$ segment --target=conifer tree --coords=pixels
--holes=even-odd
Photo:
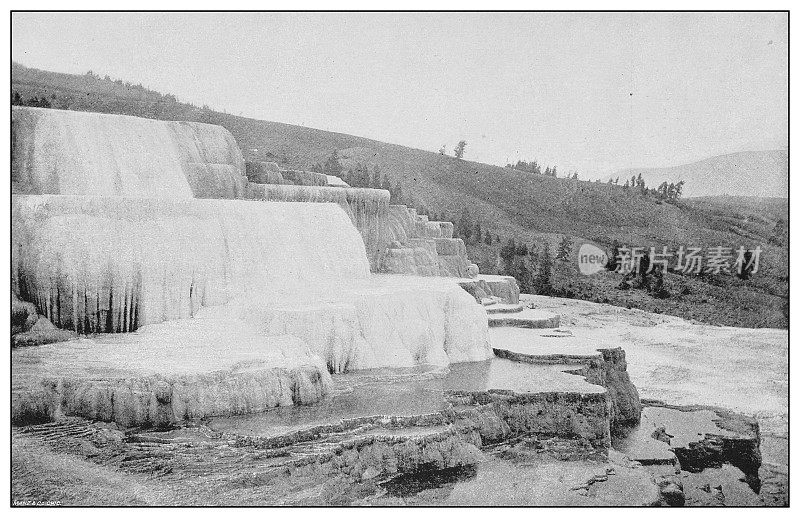
[[[467,208],[464,208],[462,212],[461,217],[459,221],[459,235],[463,238],[465,242],[468,242],[473,232],[473,226],[472,222],[471,217]]]
[[[685,182],[682,180],[676,184],[675,197],[675,199],[680,199],[680,198],[682,194],[682,189]]]
[[[614,271],[617,267],[617,262],[619,254],[619,250],[620,246],[617,240],[613,240],[611,253],[608,258],[606,265],[606,269],[610,271]]]
[[[565,235],[564,235],[559,245],[557,253],[556,258],[564,262],[569,261],[569,257],[571,252],[572,247],[572,243],[570,239]]]
[[[462,159],[464,155],[465,149],[465,148],[467,144],[465,140],[464,140],[459,141],[459,142],[454,150],[454,156],[459,159]]]
[[[395,184],[393,195],[391,199],[391,203],[396,205],[400,205],[404,204],[404,200],[402,190],[401,184],[399,182]]]
[[[337,175],[341,172],[343,168],[339,162],[338,151],[334,149],[330,157],[326,161],[323,165],[323,170],[326,174]]]
[[[388,178],[386,174],[383,174],[382,180],[380,186],[381,189],[389,191],[391,190],[391,185]]]
[[[552,260],[550,255],[549,244],[545,243],[544,247],[540,256],[540,260],[538,269],[535,280],[536,293],[542,295],[548,295],[553,292],[552,279]]]
[[[530,260],[528,256],[518,256],[513,259],[510,274],[517,280],[521,293],[531,293],[535,291],[535,278],[530,264]]]
[[[510,238],[506,245],[502,246],[499,253],[501,259],[503,263],[503,268],[505,272],[510,272],[512,268],[512,262],[516,253],[516,245],[513,238]]]

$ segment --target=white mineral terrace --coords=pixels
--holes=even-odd
[[[199,123],[159,121],[127,116],[23,107],[14,107],[12,114],[13,153],[12,176],[17,192],[48,194],[115,196],[158,198],[235,198],[243,196],[246,183],[242,155],[232,135],[220,126]]]
[[[15,350],[13,379],[14,393],[13,412],[18,419],[38,413],[50,416],[77,415],[129,425],[141,423],[161,424],[213,415],[259,412],[278,406],[316,403],[328,393],[332,379],[320,357],[310,352],[303,340],[290,336],[265,337],[254,327],[239,321],[184,319],[146,326],[133,333],[98,335],[93,338]],[[168,410],[159,407],[168,404]]]
[[[425,279],[370,274],[362,239],[338,205],[221,200],[170,200],[67,196],[15,196],[12,235],[14,285],[24,297],[32,300],[57,326],[82,332],[125,332],[143,325],[184,318],[234,318],[254,324],[264,336],[291,334],[304,339],[335,373],[347,369],[386,366],[409,366],[419,363],[443,364],[489,358],[486,311],[452,279]]]
[[[387,219],[389,203],[389,192],[385,190],[353,188],[343,189],[315,186],[265,184],[249,183],[247,190],[247,197],[256,200],[311,203],[336,203],[346,212],[353,224],[360,232],[365,244],[367,256],[371,263],[377,266],[383,251],[394,237],[390,234]]]

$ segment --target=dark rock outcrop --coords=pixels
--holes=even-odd
[[[74,332],[57,328],[50,320],[43,316],[39,316],[34,325],[27,330],[12,335],[12,346],[16,347],[42,345],[70,340],[77,338],[79,336]]]
[[[503,391],[492,391],[483,394],[479,393],[464,394],[452,393],[447,398],[452,405],[454,421],[461,426],[477,430],[484,445],[491,444],[528,434],[540,434],[545,436],[580,437],[596,447],[610,447],[609,408],[605,393],[584,393],[554,392],[519,394]]]
[[[611,425],[612,433],[617,431],[624,427],[639,423],[642,407],[637,389],[631,381],[627,372],[627,364],[624,351],[621,347],[612,349],[598,349],[602,356],[602,361],[590,361],[579,373],[585,376],[588,382],[600,385],[606,388],[611,407]]]
[[[33,303],[21,301],[16,294],[12,292],[11,299],[11,321],[12,335],[24,332],[30,330],[37,321],[39,317],[36,307]]]

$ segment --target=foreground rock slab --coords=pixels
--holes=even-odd
[[[755,419],[719,408],[703,406],[672,406],[656,401],[646,401],[640,425],[624,432],[613,439],[613,447],[631,459],[647,467],[663,487],[672,487],[682,505],[703,506],[745,506],[786,505],[772,497],[779,489],[785,493],[786,488],[777,487],[762,468],[761,442],[758,424]]]
[[[420,481],[404,481],[404,486],[393,481],[392,485],[386,484],[384,492],[359,502],[364,505],[422,505],[467,506],[648,506],[659,505],[661,497],[658,487],[643,469],[610,462],[606,460],[583,460],[563,461],[544,459],[526,463],[512,462],[486,453],[481,462],[470,472],[452,473],[450,477],[440,479],[433,484],[425,484]]]
[[[401,505],[525,504],[530,505],[652,505],[660,502],[659,488],[645,470],[592,449],[562,441],[572,455],[564,459],[547,452],[564,450],[550,439],[530,439],[519,448],[503,446],[480,450],[459,439],[446,427],[375,428],[357,437],[318,443],[319,450],[306,449],[305,457],[226,441],[203,427],[183,428],[167,432],[143,431],[123,432],[112,426],[75,419],[15,429],[12,434],[13,498],[18,500],[50,498],[68,506],[99,502],[109,505]],[[530,455],[521,453],[530,449],[536,450]]]

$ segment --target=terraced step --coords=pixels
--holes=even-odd
[[[490,327],[489,332],[490,342],[496,355],[499,357],[527,363],[542,364],[584,364],[592,360],[602,360],[602,354],[598,348],[598,344],[574,335],[568,329],[532,329],[520,327]]]
[[[304,350],[306,344],[293,336],[264,337],[238,320],[188,319],[150,326],[142,332],[99,335],[92,338],[26,348],[17,348],[12,351],[12,423],[29,424],[52,420],[61,415],[76,416],[105,421],[113,421],[124,427],[146,425],[167,426],[210,415],[256,412],[278,406],[314,403],[324,398],[330,386],[330,377],[324,366],[311,356],[283,353]]]
[[[290,456],[312,451],[322,455],[337,455],[348,449],[380,443],[382,448],[406,441],[405,437],[434,444],[433,449],[439,449],[439,443],[453,445],[453,441],[478,445],[530,432],[582,434],[591,440],[605,443],[608,439],[608,419],[605,389],[571,373],[573,367],[568,365],[533,365],[496,358],[488,361],[452,364],[447,371],[417,369],[390,375],[386,372],[365,372],[334,376],[336,395],[314,406],[274,409],[260,414],[211,418],[207,427],[235,444],[259,448]],[[528,412],[538,417],[520,421],[517,417]],[[502,409],[516,408],[513,418]],[[413,451],[417,447],[415,443],[405,446]],[[582,415],[577,422],[571,415]]]
[[[496,327],[506,326],[539,329],[544,328],[555,328],[560,326],[560,317],[556,314],[544,311],[533,309],[522,309],[521,311],[510,313],[493,313],[489,314],[489,327]]]
[[[528,433],[563,434],[584,437],[595,445],[608,446],[610,439],[605,389],[571,373],[567,365],[534,365],[495,358],[487,361],[452,364],[447,371],[419,371],[387,382],[386,378],[359,373],[333,377],[340,392],[328,400],[314,406],[270,410],[261,414],[213,418],[208,421],[208,427],[235,445],[262,449],[282,458],[292,470],[311,463],[323,470],[334,469],[355,476],[365,467],[353,458],[387,458],[378,465],[373,460],[372,472],[384,475],[412,471],[432,462],[440,469],[469,463],[475,447]]]
[[[514,394],[524,397],[540,394],[559,393],[583,395],[590,394],[603,394],[603,387],[589,383],[583,378],[571,373],[572,367],[565,365],[539,365],[519,362],[501,358],[495,358],[487,361],[454,364],[450,366],[450,372],[445,380],[445,391],[449,394],[462,394],[467,393],[480,395],[494,393]]]
[[[586,378],[572,374],[573,367],[566,365],[538,365],[496,358],[487,361],[451,365],[451,372],[446,381],[446,394],[457,423],[474,424],[483,444],[491,444],[528,434],[565,437],[579,437],[596,447],[608,447],[610,443],[610,419],[607,393],[603,386],[587,382]]]
[[[491,315],[496,314],[508,314],[519,313],[524,311],[525,307],[521,304],[516,304],[496,303],[486,307],[487,314]]]
[[[393,371],[388,370],[362,371],[358,373],[334,376],[334,387],[332,396],[314,405],[275,408],[265,412],[246,415],[213,417],[208,422],[209,428],[230,438],[269,448],[283,447],[300,442],[311,441],[333,434],[347,434],[354,430],[366,430],[378,427],[396,428],[422,426],[436,426],[447,424],[442,413],[447,407],[444,397],[444,379],[447,371],[419,368]]]
[[[489,332],[490,341],[496,356],[515,362],[537,365],[550,365],[573,366],[568,372],[582,376],[587,381],[606,388],[610,404],[609,420],[613,431],[639,423],[642,406],[637,389],[629,379],[624,350],[607,343],[599,343],[582,336],[576,336],[568,329],[531,329],[508,327],[490,327]]]
[[[445,369],[419,367],[412,369],[381,369],[334,376],[333,395],[315,405],[277,408],[256,414],[209,418],[204,425],[208,431],[236,450],[262,452],[267,458],[259,468],[259,477],[343,474],[356,480],[414,472],[420,469],[445,469],[474,463],[480,438],[467,427],[456,425],[447,411],[450,407],[444,398]],[[156,442],[163,439],[161,432],[150,432],[149,437]]]
[[[401,473],[411,473],[423,468],[433,470],[444,469],[476,463],[477,440],[464,440],[464,435],[455,425],[417,426],[394,427],[390,422],[384,426],[374,423],[340,433],[325,434],[313,440],[296,442],[281,448],[265,447],[260,436],[236,436],[236,446],[250,446],[267,451],[276,459],[271,465],[293,475],[342,473],[358,479],[365,479]]]

